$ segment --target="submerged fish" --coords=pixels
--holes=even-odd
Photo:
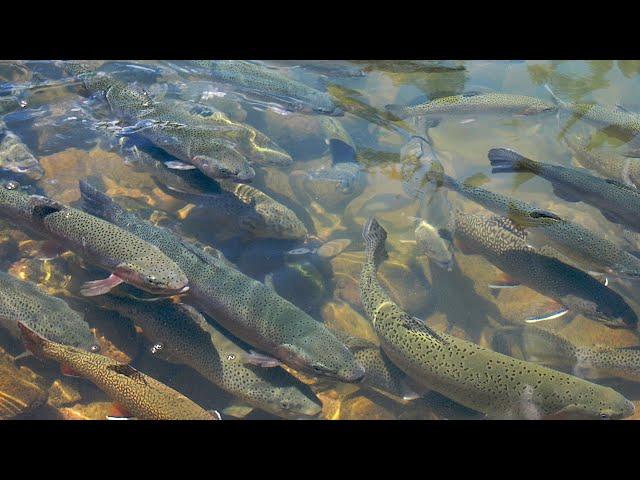
[[[465,214],[456,210],[453,216],[454,225],[452,229],[455,242],[465,253],[479,254],[512,278],[515,284],[523,284],[547,297],[552,298],[564,308],[549,318],[554,318],[571,310],[614,327],[636,327],[638,320],[637,316],[621,296],[588,274],[555,258],[544,255],[529,245],[521,231],[507,218]]]
[[[583,170],[538,162],[527,158],[512,150],[504,148],[495,148],[490,150],[488,156],[492,167],[492,172],[507,172],[528,171],[544,178],[552,183],[555,194],[566,201],[573,202],[583,201],[590,204],[599,209],[606,218],[615,223],[621,223],[635,230],[640,232],[640,191],[616,180],[606,179],[594,176]]]
[[[18,327],[18,322],[22,322],[40,335],[50,340],[91,352],[99,352],[99,347],[86,322],[79,313],[69,307],[64,300],[46,294],[30,282],[20,280],[4,272],[0,272],[0,325],[9,331],[13,337],[20,339],[20,331]]]
[[[334,165],[343,162],[356,162],[356,147],[354,142],[350,135],[345,129],[339,119],[331,117],[320,117],[319,122],[327,144],[330,150]]]
[[[564,338],[549,331],[529,325],[522,327],[506,327],[499,330],[494,338],[494,344],[502,351],[513,356],[514,350],[519,350],[519,356],[528,361],[539,363],[555,368],[568,368],[576,375],[584,378],[595,379],[618,377],[636,382],[640,382],[640,349],[633,347],[612,348],[601,346],[592,347],[588,346],[576,346]]]
[[[328,94],[315,89],[305,84],[287,77],[278,72],[261,65],[247,61],[229,60],[205,60],[192,62],[195,66],[204,68],[207,74],[219,82],[226,83],[239,90],[252,96],[273,101],[283,106],[290,111],[308,113],[315,113],[342,116],[343,112],[332,101]]]
[[[475,92],[466,94],[438,98],[425,103],[413,106],[387,105],[387,110],[396,117],[402,119],[415,116],[432,115],[438,116],[451,115],[503,114],[520,115],[533,115],[557,110],[556,106],[552,103],[528,96],[498,93],[488,93],[480,94]]]
[[[418,384],[433,390],[463,405],[495,418],[625,418],[634,413],[634,404],[612,389],[594,384],[581,379],[534,364],[503,355],[450,335],[433,332],[423,321],[413,318],[401,310],[388,296],[377,281],[377,269],[385,256],[386,231],[372,218],[366,223],[363,233],[365,241],[365,260],[360,281],[361,296],[365,310],[381,342],[383,350],[396,365]]]
[[[309,387],[280,368],[263,368],[245,364],[244,359],[248,353],[207,322],[203,316],[192,307],[165,300],[154,302],[139,302],[126,297],[102,296],[98,302],[104,307],[118,312],[134,321],[142,330],[143,336],[150,342],[152,354],[167,361],[187,365],[211,382],[252,407],[264,410],[278,416],[289,418],[309,418],[317,416],[321,410],[321,405]]]
[[[451,270],[453,263],[453,246],[451,234],[446,228],[439,228],[421,218],[416,218],[417,225],[414,232],[415,239],[419,253],[428,257],[444,269]]]
[[[39,335],[23,323],[18,323],[24,343],[33,354],[39,358],[53,360],[67,367],[77,375],[90,381],[126,410],[123,415],[129,414],[141,420],[220,420],[218,412],[208,412],[183,395],[173,389],[126,364],[121,364],[107,357],[50,341]]]
[[[0,96],[0,116],[10,113],[26,106],[26,103],[15,96]]]
[[[280,296],[272,289],[254,280],[200,249],[184,242],[172,232],[154,226],[125,211],[108,197],[82,181],[80,187],[85,209],[123,228],[156,246],[176,261],[189,277],[190,289],[188,298],[223,327],[238,338],[295,369],[313,375],[332,377],[345,382],[358,382],[364,375],[364,370],[355,360],[350,352],[326,327]]]
[[[319,203],[329,210],[334,211],[344,207],[349,202],[361,194],[366,186],[366,176],[362,167],[358,163],[348,162],[340,162],[307,172],[298,170],[291,172],[290,179],[290,184],[292,188],[298,195]]]
[[[10,182],[0,187],[0,214],[19,226],[35,232],[56,242],[80,255],[92,264],[110,271],[111,275],[106,279],[86,283],[81,291],[84,296],[102,295],[120,283],[125,282],[148,292],[156,294],[173,294],[182,293],[188,290],[188,280],[178,265],[156,247],[146,242],[122,228],[80,210],[66,206],[43,196],[29,195],[19,190],[15,182]]]
[[[21,141],[19,137],[7,129],[4,122],[0,121],[0,169],[18,175],[20,180],[36,181],[41,179],[44,175],[44,170],[40,165],[38,160],[27,146]]]

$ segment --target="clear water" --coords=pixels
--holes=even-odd
[[[388,257],[378,274],[383,286],[402,309],[437,329],[492,349],[494,334],[505,326],[523,326],[526,319],[549,311],[549,299],[527,287],[490,290],[500,272],[485,258],[454,249],[454,266],[449,272],[416,251],[414,217],[424,216],[420,198],[409,196],[403,187],[401,151],[413,133],[424,135],[426,131],[421,123],[391,121],[384,107],[388,104],[413,105],[440,97],[470,92],[526,95],[553,102],[546,83],[560,99],[640,111],[640,61],[487,61],[431,62],[427,63],[394,61],[263,61],[260,65],[329,94],[346,113],[332,118],[312,112],[291,112],[277,102],[211,78],[199,70],[180,68],[181,62],[94,61],[87,64],[137,89],[144,89],[155,102],[176,102],[207,117],[218,109],[237,124],[248,125],[263,133],[294,159],[288,166],[253,164],[257,175],[250,184],[292,210],[305,225],[310,236],[296,239],[260,238],[221,206],[197,206],[166,188],[126,155],[138,140],[135,135],[117,136],[117,129],[136,122],[123,120],[99,95],[88,95],[58,62],[0,61],[1,95],[16,95],[25,105],[2,116],[6,126],[38,160],[44,174],[37,180],[3,170],[4,180],[18,180],[26,190],[77,207],[79,198],[78,180],[90,178],[117,203],[190,241],[216,248],[244,274],[271,285],[280,294],[330,329],[380,344],[362,306],[357,284],[363,260],[362,226],[373,214],[388,232]],[[597,208],[584,202],[570,203],[557,197],[548,181],[540,177],[493,173],[486,154],[491,148],[508,147],[541,162],[578,167],[558,133],[589,135],[592,151],[624,152],[629,145],[582,120],[570,121],[567,115],[546,114],[525,116],[500,113],[446,116],[427,133],[446,173],[459,180],[473,175],[482,187],[534,204],[588,229],[627,251],[638,251],[638,235],[606,219]],[[106,310],[78,293],[81,283],[108,275],[72,252],[48,254],[42,239],[3,219],[0,256],[1,270],[38,284],[46,293],[62,298],[83,314],[102,346],[102,353],[131,365],[189,397],[204,408],[221,411],[242,403],[184,365],[167,362],[152,353],[153,344],[136,330],[132,321]],[[414,401],[392,398],[373,390],[289,371],[310,386],[322,405],[321,419],[426,419],[479,418],[483,415],[423,387]],[[17,418],[105,419],[111,398],[85,379],[63,376],[56,364],[29,357],[13,360],[25,347],[5,331],[0,331],[0,346],[4,352],[2,375],[17,375],[15,365],[31,369],[29,382],[48,393],[48,401],[25,409]],[[572,311],[564,316],[536,324],[580,346],[621,347],[637,345],[637,335],[630,329],[616,329]],[[360,170],[361,187],[341,194],[336,187],[319,195],[295,183],[306,175],[333,167],[330,122],[347,132],[349,141],[333,142]],[[632,375],[612,372],[591,381],[610,386],[634,403],[640,396]],[[639,312],[637,284],[610,276],[609,287],[622,294],[632,309]],[[492,215],[470,200],[450,191],[447,195],[451,208]],[[141,142],[156,162],[176,161],[175,157]],[[253,419],[278,418],[257,408],[242,418]],[[5,395],[19,396],[9,382],[0,380]],[[318,248],[332,240],[328,253]],[[449,211],[432,213],[446,219]],[[189,303],[189,294],[180,300]]]

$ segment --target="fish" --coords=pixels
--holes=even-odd
[[[585,140],[581,136],[577,135],[573,138],[566,136],[562,137],[564,142],[580,165],[596,172],[605,178],[611,179],[636,188],[640,188],[640,159],[636,158],[630,158],[622,154],[611,152],[597,152],[587,148]]]
[[[515,285],[522,284],[557,302],[563,308],[555,316],[571,311],[578,313],[611,327],[636,327],[638,320],[637,315],[620,295],[587,273],[550,256],[546,255],[529,245],[521,231],[507,217],[466,214],[456,209],[453,216],[454,243],[466,253],[480,254],[491,263],[510,277]],[[543,320],[539,318],[528,321]]]
[[[570,202],[584,202],[594,206],[611,222],[623,224],[635,231],[640,231],[640,217],[638,213],[640,206],[640,192],[636,189],[618,181],[594,176],[585,170],[538,162],[525,157],[513,150],[502,148],[494,148],[489,151],[488,155],[492,168],[492,173],[527,171],[546,179],[553,185],[554,193],[559,197]]]
[[[634,346],[630,347],[613,348],[602,346],[576,346],[560,335],[531,325],[519,327],[505,327],[498,330],[495,335],[493,341],[495,348],[508,354],[513,355],[514,350],[518,350],[517,356],[526,360],[548,366],[552,368],[568,369],[576,376],[593,380],[608,378],[620,378],[640,383],[640,349]]]
[[[46,339],[19,321],[19,326],[25,346],[38,358],[52,360],[66,366],[77,375],[88,380],[105,393],[120,406],[127,411],[121,413],[126,416],[130,415],[141,420],[220,420],[218,412],[207,411],[177,391],[128,365],[117,362],[108,357],[51,341]]]
[[[399,119],[427,115],[437,116],[456,115],[500,114],[521,115],[534,115],[556,111],[558,107],[552,103],[534,97],[501,93],[483,93],[471,92],[464,94],[437,98],[428,102],[412,106],[407,106],[390,104],[386,106],[387,111]]]
[[[447,270],[451,270],[453,266],[453,240],[449,231],[445,228],[439,228],[421,218],[413,218],[417,225],[414,232],[414,236],[419,253],[428,257],[441,267]]]
[[[4,272],[0,272],[0,325],[19,341],[21,337],[17,322],[21,322],[42,336],[55,342],[95,353],[99,352],[100,348],[82,315],[71,308],[63,299],[46,294],[31,282],[22,280]]]
[[[0,170],[15,174],[20,181],[25,182],[25,181],[34,182],[40,180],[44,175],[44,170],[37,159],[32,152],[21,140],[16,134],[8,130],[4,122],[0,121]]]
[[[377,280],[377,268],[387,256],[385,246],[387,234],[373,216],[364,225],[365,259],[360,279],[361,296],[364,308],[381,343],[381,347],[390,360],[414,381],[490,418],[566,418],[615,419],[628,417],[636,411],[633,403],[611,388],[601,386],[570,375],[504,355],[450,335],[434,331],[426,323],[407,314],[390,299]]]
[[[337,118],[324,116],[319,119],[321,130],[325,136],[325,140],[329,147],[334,165],[343,162],[356,162],[356,147],[353,140],[340,121]]]
[[[281,66],[292,70],[297,69],[312,72],[325,76],[330,77],[347,78],[362,77],[366,76],[366,72],[362,69],[357,67],[325,60],[265,60],[267,68],[271,65]]]
[[[161,300],[157,302],[140,302],[128,297],[109,295],[100,297],[98,301],[101,307],[116,311],[135,322],[151,345],[151,354],[169,362],[187,365],[208,380],[246,404],[281,417],[296,419],[317,417],[321,410],[321,405],[309,387],[280,368],[262,368],[244,363],[244,359],[249,353],[212,325],[194,308],[185,304],[177,304],[169,300]]]
[[[344,112],[336,106],[328,94],[313,88],[301,82],[289,78],[278,72],[261,65],[247,61],[231,60],[205,60],[191,62],[195,67],[203,69],[210,77],[219,82],[227,84],[251,96],[272,101],[292,112],[313,113],[326,115],[341,116]]]
[[[364,169],[358,163],[350,162],[341,162],[309,171],[294,170],[290,175],[290,184],[292,188],[298,195],[321,204],[329,210],[336,211],[346,206],[346,204],[361,194],[366,186],[366,177]]]
[[[178,263],[189,278],[190,291],[186,303],[192,303],[237,338],[294,369],[311,375],[328,377],[347,382],[356,383],[365,375],[363,367],[356,362],[351,352],[326,327],[280,296],[272,289],[262,283],[252,279],[219,259],[184,241],[170,231],[153,226],[123,209],[107,196],[86,182],[80,181],[80,188],[84,209],[127,230],[159,248]]]
[[[12,95],[7,95],[5,96],[0,96],[0,116],[10,113],[25,107],[26,103],[22,100],[16,96]]]
[[[30,195],[20,190],[16,182],[9,182],[0,187],[0,214],[19,227],[43,236],[81,256],[90,263],[111,272],[107,279],[87,282],[82,286],[81,295],[92,296],[103,294],[123,282],[127,283],[153,294],[165,294],[169,295],[183,293],[189,289],[187,277],[177,264],[155,246],[146,242],[122,228],[82,211],[62,204],[44,196]]]

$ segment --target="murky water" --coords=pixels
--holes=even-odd
[[[139,381],[137,370],[164,384],[153,404],[182,394],[204,411],[219,411],[223,419],[311,418],[342,419],[632,418],[639,399],[640,358],[636,346],[640,238],[633,208],[638,200],[637,134],[640,130],[640,61],[281,61],[243,63],[167,61],[0,62],[0,178],[10,194],[35,195],[37,206],[12,216],[13,196],[0,207],[0,268],[12,277],[1,283],[0,360],[0,418],[59,419],[100,419],[117,416],[158,418],[148,402],[134,412],[127,396],[119,396],[119,381]],[[110,358],[109,372],[117,371],[112,391],[70,358],[44,354],[26,355],[18,320],[48,340],[69,344],[87,353],[86,365],[93,365],[95,352]],[[386,252],[375,278],[388,300],[370,305],[360,275],[367,263],[362,229],[371,216],[387,231]],[[90,331],[93,348],[73,342],[69,333],[47,334],[65,321],[22,312],[51,299],[47,295],[61,298],[87,322],[73,328]],[[505,147],[537,162],[573,169],[561,179],[535,169],[491,167],[488,151]],[[72,206],[117,225],[106,242],[101,224],[79,227],[90,215],[58,227],[49,220]],[[459,354],[471,344],[448,340],[434,353],[426,328],[480,345],[490,353]],[[378,318],[392,303],[410,336],[388,332]],[[524,361],[502,374],[490,372],[495,350]],[[143,255],[127,234],[151,244],[153,261],[136,263]],[[20,288],[11,294],[11,278],[36,283],[41,295]],[[412,114],[388,105],[414,106],[444,98],[440,111],[432,103]],[[98,200],[83,202],[78,182],[83,179]],[[170,244],[154,244],[156,232],[171,232]],[[172,291],[157,272],[168,272],[175,284]],[[479,230],[465,230],[465,222],[478,218]],[[487,202],[488,191],[502,195],[497,203]],[[133,215],[124,220],[112,209],[121,208]],[[556,379],[541,365],[568,375]],[[178,280],[187,277],[188,291]]]

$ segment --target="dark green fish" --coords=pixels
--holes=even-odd
[[[512,150],[504,148],[494,148],[489,151],[489,160],[492,166],[492,172],[509,172],[528,171],[544,178],[552,183],[554,191],[560,198],[570,202],[582,201],[590,204],[599,209],[607,219],[615,223],[621,223],[635,230],[640,232],[640,191],[621,182],[594,176],[585,170],[565,167],[538,162],[527,158]]]
[[[21,339],[18,322],[23,323],[46,338],[56,342],[93,352],[99,352],[99,347],[82,316],[74,310],[62,299],[45,294],[31,282],[20,280],[4,272],[0,272],[0,325],[9,331],[14,338]]]
[[[4,122],[0,121],[0,169],[16,175],[18,179],[22,181],[26,180],[31,182],[39,180],[44,176],[44,170],[40,165],[38,160],[27,146],[21,141],[19,137],[7,129]]]
[[[314,375],[331,377],[348,382],[358,382],[364,375],[364,369],[356,362],[351,353],[328,329],[298,308],[278,295],[274,290],[250,278],[199,248],[184,242],[172,232],[154,226],[125,211],[108,197],[81,180],[80,187],[85,209],[125,229],[159,248],[177,262],[189,277],[190,289],[189,301],[193,301],[202,311],[216,320],[221,326],[240,339],[297,370]]]
[[[555,258],[544,255],[529,245],[521,231],[506,217],[490,217],[468,214],[456,211],[453,216],[453,229],[455,242],[464,252],[479,254],[512,278],[515,282],[525,285],[547,297],[552,298],[566,309],[571,310],[614,327],[636,327],[638,320],[637,316],[621,296],[588,274]],[[568,310],[564,310],[549,318],[560,316]],[[530,319],[534,321],[541,319]]]
[[[309,387],[287,373],[281,367],[263,368],[245,364],[244,359],[248,353],[207,322],[203,316],[192,307],[167,300],[152,302],[140,302],[126,297],[102,296],[98,301],[101,306],[118,312],[134,321],[142,330],[142,334],[151,343],[151,354],[168,361],[187,365],[211,382],[251,406],[285,418],[309,418],[317,416],[321,410],[321,405]]]
[[[556,111],[558,107],[551,103],[529,96],[497,93],[487,93],[481,94],[473,92],[465,94],[438,98],[425,103],[413,106],[387,105],[387,110],[396,117],[402,119],[409,117],[429,115],[434,116],[461,115],[496,114],[525,115],[534,115],[549,112]]]
[[[640,349],[636,347],[610,348],[602,346],[576,346],[564,338],[549,331],[529,325],[522,327],[506,327],[497,331],[493,341],[495,346],[505,353],[511,355],[519,351],[517,355],[525,360],[546,365],[553,368],[571,369],[574,374],[582,378],[595,379],[618,377],[636,382],[640,382]]]
[[[80,210],[66,206],[43,196],[29,195],[19,190],[15,182],[10,182],[0,187],[0,214],[19,226],[51,239],[81,256],[90,263],[111,272],[111,276],[107,279],[84,283],[81,293],[86,296],[102,295],[120,283],[125,282],[153,294],[173,294],[182,293],[188,290],[188,279],[179,266],[157,247],[146,242],[126,230]]]
[[[76,375],[87,379],[125,409],[127,413],[140,420],[220,420],[218,412],[208,412],[183,395],[173,389],[126,364],[121,364],[107,357],[50,341],[39,335],[24,324],[19,322],[23,340],[28,349],[37,357],[56,361]]]
[[[383,350],[396,365],[418,384],[435,391],[463,405],[495,418],[625,418],[634,413],[634,404],[615,391],[551,369],[503,355],[450,335],[435,332],[422,321],[409,316],[392,301],[377,281],[377,269],[385,256],[386,231],[372,218],[365,224],[363,235],[365,242],[365,261],[360,280],[361,295],[364,308],[381,342]]]

